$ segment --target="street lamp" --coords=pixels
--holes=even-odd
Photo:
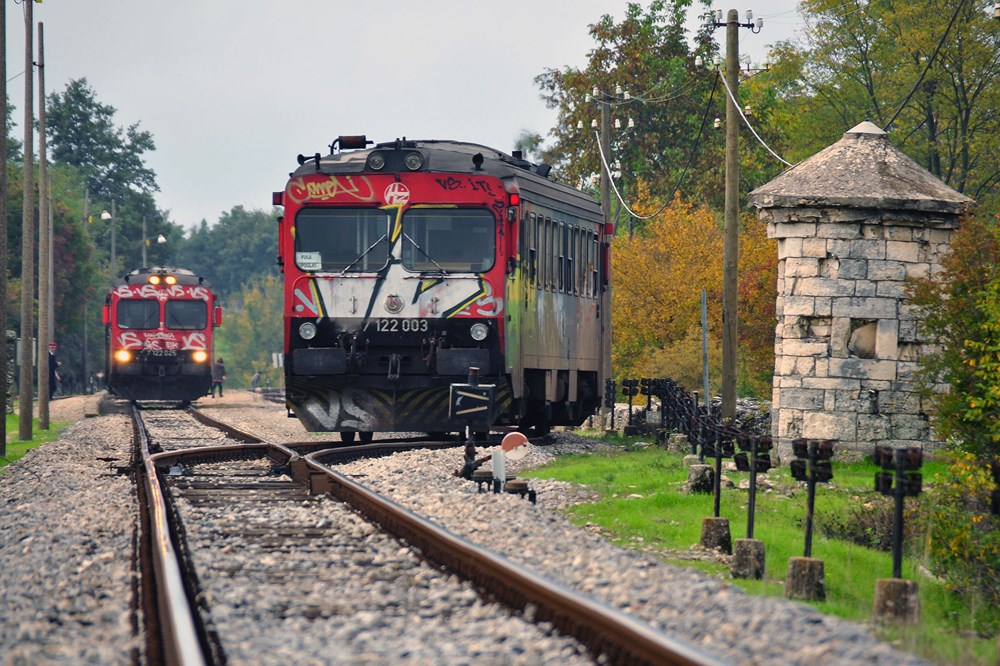
[[[111,232],[110,275],[111,281],[113,284],[116,276],[116,247],[115,224],[115,203],[112,201],[112,210],[110,213],[106,210],[101,213],[101,219],[104,220],[110,221]]]

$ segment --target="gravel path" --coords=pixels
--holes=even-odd
[[[477,494],[475,485],[451,475],[462,463],[461,448],[442,452],[408,452],[378,461],[358,461],[342,468],[400,503],[528,567],[629,612],[726,661],[739,664],[918,664],[923,662],[873,638],[863,627],[821,614],[810,607],[780,599],[750,597],[731,584],[615,547],[561,518],[556,509],[581,495],[566,484],[541,479],[530,482],[538,492],[537,506],[512,495]],[[111,473],[102,457],[121,457],[129,435],[125,417],[107,416],[82,421],[66,431],[60,441],[35,450],[0,478],[0,559],[4,564],[5,584],[0,591],[0,660],[1,664],[80,663],[129,664],[136,648],[128,609],[132,583],[130,564],[120,554],[130,552],[133,506],[130,480]],[[287,419],[283,408],[248,394],[229,393],[224,400],[199,401],[213,416],[282,442],[336,437],[306,433],[294,419]],[[568,434],[559,434],[553,447],[537,447],[523,463],[537,464],[563,450],[592,451],[601,446]],[[53,422],[61,421],[57,407],[70,414],[70,404],[53,403]],[[262,663],[281,663],[259,654]]]

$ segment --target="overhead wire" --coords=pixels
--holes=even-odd
[[[712,107],[719,77],[716,77],[710,95],[694,145],[683,170],[678,178],[677,184],[670,190],[666,202],[652,214],[645,216],[637,214],[627,205],[616,186],[601,144],[599,133],[595,132],[596,141],[602,164],[611,186],[621,206],[633,217],[639,220],[647,220],[657,216],[665,210],[671,203],[675,194],[680,187],[686,174],[692,163],[700,145],[702,136]]]
[[[744,114],[726,80],[726,77],[720,74],[719,77],[722,81],[730,99],[743,121],[760,144],[777,159],[784,164],[790,167],[794,165],[782,158],[769,147],[757,133]]]

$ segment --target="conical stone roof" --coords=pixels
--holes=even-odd
[[[748,203],[759,208],[840,207],[909,210],[961,214],[973,204],[973,200],[948,186],[889,142],[886,132],[866,120],[846,132],[841,140],[788,170],[748,195]]]

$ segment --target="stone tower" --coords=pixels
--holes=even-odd
[[[866,121],[845,133],[841,140],[750,193],[749,202],[767,224],[768,237],[778,240],[778,284],[775,365],[772,401],[772,433],[784,458],[794,437],[837,440],[837,448],[869,454],[875,444],[897,446],[935,446],[928,417],[914,381],[918,360],[932,342],[921,337],[918,311],[905,300],[906,279],[937,275],[953,233],[972,200],[947,186],[888,142],[885,131]]]

